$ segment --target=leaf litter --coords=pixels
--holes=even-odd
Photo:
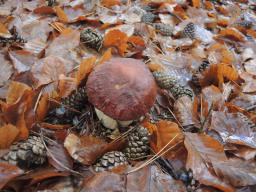
[[[68,0],[63,1],[53,0],[15,1],[3,0],[0,3],[0,60],[1,64],[0,79],[0,151],[0,189],[5,191],[58,190],[69,189],[73,191],[245,191],[253,191],[256,185],[256,114],[255,47],[256,29],[255,2],[251,0],[225,1],[174,0],[170,1],[143,0],[139,1],[100,0],[94,1]],[[96,109],[88,92],[87,80],[103,67],[108,68],[114,58],[122,62],[122,70],[107,68],[115,75],[104,78],[104,72],[97,76],[97,80],[111,81],[115,90],[124,90],[131,86],[137,86],[136,92],[130,91],[124,95],[125,100],[140,101],[137,95],[146,84],[144,76],[129,68],[130,63],[125,58],[140,60],[151,78],[155,79],[152,90],[157,92],[150,99],[155,101],[149,110],[137,119],[116,119]],[[113,90],[109,87],[100,84],[94,97],[101,97],[99,92],[107,88],[107,95]],[[102,107],[112,99],[105,96],[100,99]],[[144,100],[139,108],[145,108],[151,101]],[[123,79],[112,80],[118,72]],[[119,108],[127,102],[115,104],[115,108]],[[47,161],[40,161],[41,157],[47,157]],[[21,181],[26,182],[27,186],[20,185]],[[120,110],[120,114],[129,112]]]

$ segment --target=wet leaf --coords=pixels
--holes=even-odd
[[[72,157],[74,159],[77,161],[86,165],[91,165],[102,153],[102,149],[106,143],[104,141],[94,137],[90,136],[84,136],[80,138],[77,136],[73,134],[69,134],[66,138],[64,144],[64,146]]]
[[[255,134],[252,130],[248,124],[244,123],[242,119],[237,116],[237,114],[233,113],[217,112],[213,112],[212,117],[212,121],[211,128],[218,132],[221,136],[224,141],[224,142],[229,143],[248,146],[254,148],[256,148],[256,138]]]
[[[23,174],[23,170],[22,170],[16,166],[4,163],[0,163],[0,189],[1,189],[10,181],[20,175]]]
[[[216,162],[223,162],[227,161],[227,159],[224,153],[224,150],[221,144],[216,140],[206,135],[201,134],[189,133],[185,133],[185,144],[186,148],[188,151],[188,156],[187,163],[186,165],[187,169],[192,169],[194,178],[198,180],[199,180],[200,183],[220,189],[220,190],[230,192],[235,191],[233,187],[219,179],[215,174],[211,172],[210,167],[211,169],[210,164]]]
[[[183,135],[181,130],[176,123],[170,121],[166,121],[162,120],[163,121],[158,122],[157,127],[153,132],[153,138],[151,142],[151,144],[156,153],[159,151],[169,143],[169,145],[167,146],[171,147],[178,143],[182,142],[183,138]],[[173,140],[170,144],[169,142],[173,139]],[[168,152],[167,154],[164,156],[168,156]]]
[[[19,130],[16,126],[9,124],[7,124],[1,127],[0,128],[0,149],[5,149],[9,147],[15,140],[18,136],[19,132]]]

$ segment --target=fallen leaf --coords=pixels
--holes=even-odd
[[[31,87],[30,87],[25,84],[17,82],[12,81],[9,86],[8,93],[7,91],[6,103],[9,104],[13,104],[17,102],[23,95],[26,90],[31,91],[32,91]]]
[[[120,55],[123,57],[125,52],[128,47],[127,42],[128,40],[128,36],[123,32],[117,29],[113,29],[115,30],[111,30],[105,35],[104,42],[104,46],[107,47],[114,47],[118,49]]]
[[[85,80],[88,76],[89,74],[93,69],[94,65],[96,61],[96,57],[93,56],[93,57],[86,59],[82,60],[82,62],[80,63],[76,78],[77,84],[78,85],[80,85],[84,79]]]
[[[60,74],[66,74],[66,69],[65,65],[66,61],[59,57],[52,56],[48,56],[48,57],[42,59],[37,62],[32,68],[32,72],[33,76],[36,81],[35,83],[36,87],[40,87],[42,85],[49,84],[47,83],[57,82]]]
[[[101,5],[105,7],[110,8],[116,5],[121,5],[121,1],[119,0],[101,0]]]
[[[256,138],[255,134],[249,126],[240,118],[234,113],[228,113],[217,111],[212,112],[211,129],[213,129],[218,132],[221,136],[224,142],[233,144],[244,145],[252,148],[256,148]]]
[[[173,179],[171,176],[166,174],[156,166],[150,165],[133,173],[129,173],[127,176],[127,180],[126,189],[128,191],[138,192],[143,191],[163,191],[167,192],[182,191],[186,191],[186,187],[185,186],[181,181]]]
[[[55,11],[52,7],[46,6],[41,6],[43,7],[39,7],[33,10],[34,13],[37,14],[54,14],[55,12]]]
[[[245,93],[251,93],[256,92],[256,80],[253,75],[250,74],[246,72],[245,72],[241,74],[240,73],[240,77],[244,80],[245,80],[245,82],[242,86],[242,91]]]
[[[67,23],[68,23],[69,20],[68,17],[64,11],[61,7],[57,6],[58,7],[55,7],[56,14],[60,21],[60,22]]]
[[[0,37],[9,38],[12,36],[11,34],[4,24],[0,23]]]
[[[81,192],[86,192],[105,191],[126,191],[125,188],[125,176],[123,175],[113,173],[105,172],[101,172],[99,173],[94,175],[90,177],[85,178],[83,182],[83,186],[82,187]]]
[[[0,53],[0,61],[1,65],[0,78],[0,86],[3,86],[6,82],[11,76],[13,72],[13,69],[10,62],[4,58],[4,55]]]
[[[84,136],[80,138],[77,136],[73,134],[69,134],[66,138],[64,144],[64,146],[67,150],[71,156],[71,157],[77,161],[86,165],[91,165],[96,159],[102,155],[102,149],[106,144],[103,140],[90,136]]]
[[[4,163],[1,163],[0,161],[0,189],[4,189],[2,188],[10,181],[20,175],[23,174],[23,170],[22,170],[16,166]]]
[[[158,152],[169,143],[168,147],[171,147],[178,143],[182,142],[183,138],[183,134],[181,130],[176,123],[168,121],[162,120],[158,122],[157,127],[153,132],[153,138],[151,141],[151,147],[152,145],[155,152],[156,153]],[[170,144],[169,142],[173,139],[174,139]],[[165,156],[166,157],[168,156],[168,152]]]
[[[214,174],[210,171],[210,164],[216,162],[223,162],[227,160],[227,159],[224,153],[224,150],[221,144],[216,140],[207,135],[192,133],[185,133],[185,146],[188,151],[188,157],[186,165],[187,169],[192,169],[194,178],[200,182],[200,183],[205,185],[214,187],[220,190],[228,192],[235,192],[234,188],[220,179]]]
[[[36,110],[36,117],[37,121],[42,121],[46,116],[48,111],[49,105],[49,96],[46,92],[45,94],[43,94],[39,101],[38,106]]]
[[[58,89],[58,96],[62,98],[64,98],[70,95],[72,92],[73,91],[77,88],[77,82],[76,78],[70,77],[66,77],[66,76],[62,74],[59,76]]]
[[[192,0],[192,3],[193,7],[198,8],[202,5],[201,4],[200,0]]]
[[[240,42],[244,42],[245,40],[245,38],[243,34],[236,29],[234,28],[226,28],[228,29],[224,29],[219,32],[220,36],[220,37],[224,37],[232,40]]]
[[[58,170],[61,171],[69,171],[73,169],[73,162],[71,158],[66,150],[63,145],[63,143],[61,143],[54,141],[55,142],[50,142],[48,146],[48,155],[49,163]]]
[[[7,124],[1,127],[0,128],[0,149],[5,149],[9,147],[15,140],[18,136],[19,132],[19,129],[15,126],[11,124]]]
[[[246,186],[251,185],[255,185],[256,183],[256,168],[255,163],[248,163],[248,162],[237,159],[233,160],[231,160],[224,162],[214,162],[213,160],[213,167],[217,176],[218,176],[228,183],[229,183],[236,187]]]
[[[111,59],[112,57],[112,48],[108,48],[107,51],[105,51],[100,59],[97,63],[98,64],[102,64],[107,61]]]

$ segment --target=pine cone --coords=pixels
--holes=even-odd
[[[7,46],[9,44],[11,45],[15,43],[20,44],[22,44],[26,43],[26,40],[21,37],[16,30],[16,29],[17,28],[13,27],[10,32],[11,32],[12,36],[8,38],[0,37],[0,44],[3,46]]]
[[[98,172],[110,170],[118,166],[128,164],[127,159],[123,153],[119,151],[112,151],[105,154],[99,159],[97,161],[95,165],[93,165],[95,171]]]
[[[201,65],[200,65],[196,71],[192,76],[192,79],[191,80],[193,84],[199,87],[200,85],[200,81],[199,83],[200,76],[202,73],[203,72],[210,66],[210,64],[208,60],[204,60]]]
[[[195,40],[196,27],[194,23],[191,22],[189,23],[185,26],[183,30],[183,34],[184,36],[189,38],[193,40],[194,38]]]
[[[40,138],[41,137],[33,136],[29,136],[27,140],[23,141],[20,141],[11,145],[10,150],[10,151],[1,158],[2,161],[15,165],[19,165],[20,167],[24,167],[39,166],[45,163],[47,158],[46,150]]]
[[[237,27],[238,26],[239,26],[243,27],[247,29],[249,29],[253,26],[253,22],[246,20],[242,20],[238,22],[236,22]]]
[[[239,118],[243,119],[242,120],[252,131],[256,131],[256,124],[249,119],[248,117],[241,113],[237,113]]]
[[[193,91],[190,89],[185,87],[178,84],[175,85],[169,89],[175,99],[181,98],[183,96],[187,96],[191,98],[193,98]]]
[[[87,47],[97,50],[95,51],[99,51],[101,49],[103,42],[103,36],[99,33],[89,28],[88,28],[86,29],[85,29],[81,32],[80,37],[82,43],[84,43]]]
[[[152,14],[154,13],[148,12],[144,14],[141,19],[142,22],[151,24],[152,23],[153,23],[156,17],[156,15]]]
[[[173,28],[169,25],[162,23],[154,23],[153,26],[157,32],[159,32],[161,35],[166,36],[171,36],[173,33]]]
[[[81,111],[85,108],[85,104],[87,100],[86,90],[85,87],[80,87],[82,88],[79,88],[73,92],[67,97],[62,100],[61,103],[62,105],[61,106],[49,112],[49,113],[45,120],[46,122],[54,124],[72,124],[73,122],[73,118],[75,115],[79,115],[73,110]]]
[[[97,136],[101,138],[108,139],[106,138],[114,139],[120,135],[119,129],[112,129],[105,127],[100,123],[97,125],[96,125],[95,129],[94,129],[92,134],[95,136]]]
[[[153,75],[159,87],[163,89],[169,89],[174,86],[177,82],[175,78],[174,78],[168,73],[164,71],[155,71],[157,72],[153,72]]]
[[[47,0],[47,6],[50,6],[51,7],[57,4],[56,0]]]
[[[125,155],[129,158],[127,159],[136,160],[141,159],[146,157],[149,153],[149,133],[147,129],[141,126],[138,126],[134,131],[129,134],[128,139],[128,144],[124,151]]]

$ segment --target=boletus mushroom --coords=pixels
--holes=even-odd
[[[143,62],[135,59],[127,58],[114,58],[98,66],[96,66],[89,76],[86,85],[86,89],[89,101],[93,104],[96,109],[96,112],[99,118],[102,122],[104,126],[113,129],[117,127],[118,123],[121,125],[126,126],[134,120],[136,120],[147,113],[153,105],[155,101],[157,92],[157,87],[153,76],[149,70]]]

